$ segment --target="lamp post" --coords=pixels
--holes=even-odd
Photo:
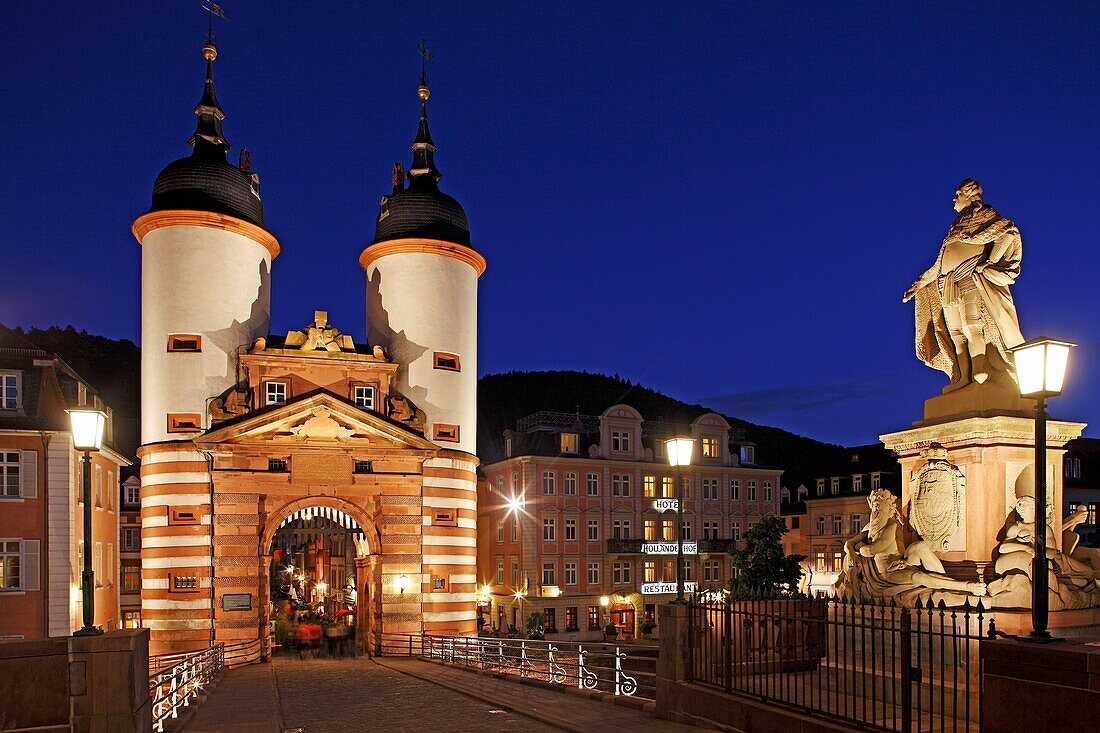
[[[691,438],[675,438],[665,441],[669,464],[675,471],[677,482],[677,505],[676,509],[677,523],[677,562],[676,571],[677,593],[676,603],[686,603],[684,591],[683,523],[683,468],[691,465],[693,449],[695,441]]]
[[[82,463],[83,526],[83,567],[82,571],[83,627],[75,632],[73,636],[90,636],[103,634],[102,630],[94,626],[94,573],[92,567],[92,557],[91,462],[90,453],[101,449],[106,422],[106,413],[92,409],[69,409],[68,411],[74,448],[83,452]]]
[[[1015,364],[1021,395],[1036,399],[1034,480],[1035,486],[1035,508],[1034,555],[1032,573],[1032,629],[1028,641],[1047,642],[1054,640],[1047,629],[1049,606],[1047,543],[1046,424],[1046,398],[1061,395],[1070,348],[1075,344],[1064,341],[1041,337],[1030,340],[1011,349]]]

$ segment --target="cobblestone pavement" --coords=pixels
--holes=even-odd
[[[541,733],[555,729],[515,713],[505,711],[430,682],[415,678],[364,659],[310,659],[278,658],[273,663],[284,730],[301,728],[304,733],[354,733],[360,731],[380,731],[396,733],[515,733],[519,731]]]

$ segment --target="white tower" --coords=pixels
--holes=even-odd
[[[426,111],[429,90],[423,73],[418,93],[420,100],[420,117],[417,137],[412,145],[413,163],[408,173],[409,185],[406,189],[401,165],[395,163],[392,194],[382,198],[373,241],[362,251],[359,260],[367,275],[367,332],[369,342],[384,345],[388,354],[401,365],[396,376],[397,390],[426,413],[426,437],[443,447],[475,454],[477,409],[477,280],[485,268],[485,259],[471,247],[468,220],[459,202],[438,190],[440,175],[434,161],[435,146],[429,132]]]
[[[203,96],[193,112],[198,119],[196,131],[189,141],[194,153],[167,166],[155,180],[151,210],[136,220],[131,228],[142,249],[142,444],[187,439],[208,426],[208,402],[238,382],[236,351],[269,332],[271,262],[279,252],[279,242],[263,227],[263,208],[258,189],[258,176],[250,171],[246,150],[242,151],[240,168],[225,160],[230,147],[222,133],[223,112],[215,96],[211,68],[217,52],[211,40],[202,48],[207,67]]]

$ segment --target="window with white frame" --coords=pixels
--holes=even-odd
[[[560,436],[560,452],[565,453],[578,453],[578,434],[574,433],[562,433]]]
[[[108,543],[106,551],[106,565],[105,569],[106,575],[106,584],[109,588],[113,586],[115,580],[114,547],[113,543]]]
[[[565,541],[576,541],[577,537],[577,520],[572,518],[566,518],[564,526],[564,537]]]
[[[862,530],[863,522],[861,514],[855,513],[850,516],[850,533],[854,535],[860,533]]]
[[[643,582],[654,582],[656,579],[656,565],[655,561],[645,561],[643,564]]]
[[[721,456],[719,445],[719,439],[716,437],[703,437],[701,443],[702,457],[706,459],[719,459]]]
[[[612,452],[630,452],[630,433],[626,431],[612,431]]]
[[[630,497],[630,478],[629,474],[612,474],[612,496]]]
[[[517,491],[518,487],[518,473],[514,471],[511,475],[511,487],[513,494]]]
[[[863,477],[860,473],[853,476],[852,483],[852,488],[854,492],[861,492],[863,488]]]
[[[843,531],[843,524],[841,515],[833,515],[833,520],[832,524],[833,534],[840,535]]]
[[[17,373],[0,374],[0,409],[7,410],[15,410],[19,408],[20,398],[20,375]]]
[[[497,568],[496,577],[496,583],[499,585],[503,585],[504,581],[504,563],[503,559],[498,559],[496,564]]]
[[[643,478],[643,497],[656,497],[656,477],[652,475],[645,475]]]
[[[543,563],[542,568],[542,585],[556,585],[555,572],[555,563]]]
[[[518,541],[518,520],[513,518],[511,525],[511,541],[514,542]]]
[[[99,507],[103,507],[103,470],[101,466],[95,465],[93,471],[93,481],[95,506]]]
[[[681,484],[682,496],[686,499],[691,499],[693,495],[693,484],[692,479],[685,477],[681,478]]]
[[[519,585],[519,562],[513,557],[510,564],[511,566],[510,570],[511,584],[514,587]]]
[[[719,539],[719,525],[718,521],[703,521],[703,539]]]
[[[671,541],[676,539],[675,530],[675,524],[673,519],[661,519],[661,539],[665,541]]]
[[[21,496],[21,473],[20,452],[0,452],[0,497],[17,498]]]
[[[709,498],[707,494],[707,487],[708,479],[703,479],[703,490],[704,494],[703,498],[706,499],[716,500],[720,499],[719,492],[719,478],[712,478],[708,480],[710,481]]]
[[[694,580],[693,575],[693,563],[689,560],[685,559],[683,572],[684,582],[691,582]]]
[[[735,521],[731,523],[731,538],[735,541],[740,541],[741,537],[741,525],[739,521]]]
[[[125,486],[125,502],[130,505],[136,505],[140,504],[140,486]]]
[[[631,520],[623,520],[617,519],[613,521],[613,539],[631,539]]]
[[[269,381],[264,383],[265,405],[278,405],[285,404],[287,397],[287,386],[286,382]]]
[[[553,518],[543,518],[543,541],[556,541],[556,520]]]
[[[566,562],[564,565],[564,581],[566,586],[573,586],[577,585],[577,563],[573,562]]]
[[[771,481],[763,481],[763,501],[767,502],[771,502],[773,497],[773,485]]]
[[[741,462],[745,464],[755,464],[755,446],[741,446]]]
[[[720,582],[720,561],[716,560],[708,560],[704,562],[704,582]]]
[[[612,566],[612,582],[617,585],[628,584],[632,582],[631,562],[615,562]]]
[[[1081,477],[1081,459],[1068,457],[1064,459],[1064,477],[1076,479]]]
[[[692,523],[691,520],[684,520],[682,524],[682,536],[685,541],[689,541],[693,539]]]
[[[825,527],[826,521],[824,516],[818,516],[816,519],[816,530],[818,535],[824,535],[826,532]]]
[[[830,494],[838,494],[840,486],[840,481],[838,477],[833,477],[830,481]]]
[[[586,480],[586,490],[588,496],[597,496],[599,492],[599,477],[597,473],[588,473]]]
[[[587,519],[587,537],[588,541],[599,541],[599,519]]]
[[[574,472],[565,472],[563,475],[563,491],[564,495],[577,495],[577,474]]]
[[[127,527],[123,529],[123,551],[136,551],[140,549],[140,528]]]
[[[551,471],[544,471],[542,474],[542,493],[545,495],[553,495],[555,492],[555,474]]]
[[[356,406],[362,409],[375,410],[375,391],[373,386],[357,385],[353,389],[353,401]]]
[[[667,476],[662,478],[662,497],[667,498],[671,498],[675,497],[674,485],[673,478]]]
[[[820,496],[824,495],[825,485],[825,479],[816,479],[816,495]]]
[[[93,567],[93,571],[96,587],[102,587],[104,579],[103,570],[103,542],[97,542],[94,544]]]
[[[757,501],[757,482],[754,480],[749,480],[746,482],[747,498],[748,501]]]
[[[881,475],[878,473],[871,473],[871,489],[874,490],[881,488]]]
[[[731,479],[730,482],[730,497],[732,501],[740,501],[741,498],[740,493],[740,479]]]
[[[503,521],[498,521],[496,527],[496,542],[501,545],[504,541],[504,525]]]
[[[590,585],[595,585],[599,584],[600,567],[598,562],[591,562],[587,564],[587,583]]]

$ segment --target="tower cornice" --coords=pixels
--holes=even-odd
[[[460,244],[439,240],[415,238],[405,238],[379,242],[370,245],[363,250],[359,258],[360,265],[366,271],[371,263],[387,255],[403,253],[424,253],[440,255],[456,259],[473,267],[478,276],[485,272],[487,264],[483,256],[471,248]]]
[[[220,213],[192,210],[159,210],[147,213],[139,217],[133,222],[131,230],[140,245],[149,232],[160,228],[172,226],[195,226],[222,230],[238,234],[256,242],[268,250],[273,261],[281,251],[279,241],[266,229],[241,219]]]

